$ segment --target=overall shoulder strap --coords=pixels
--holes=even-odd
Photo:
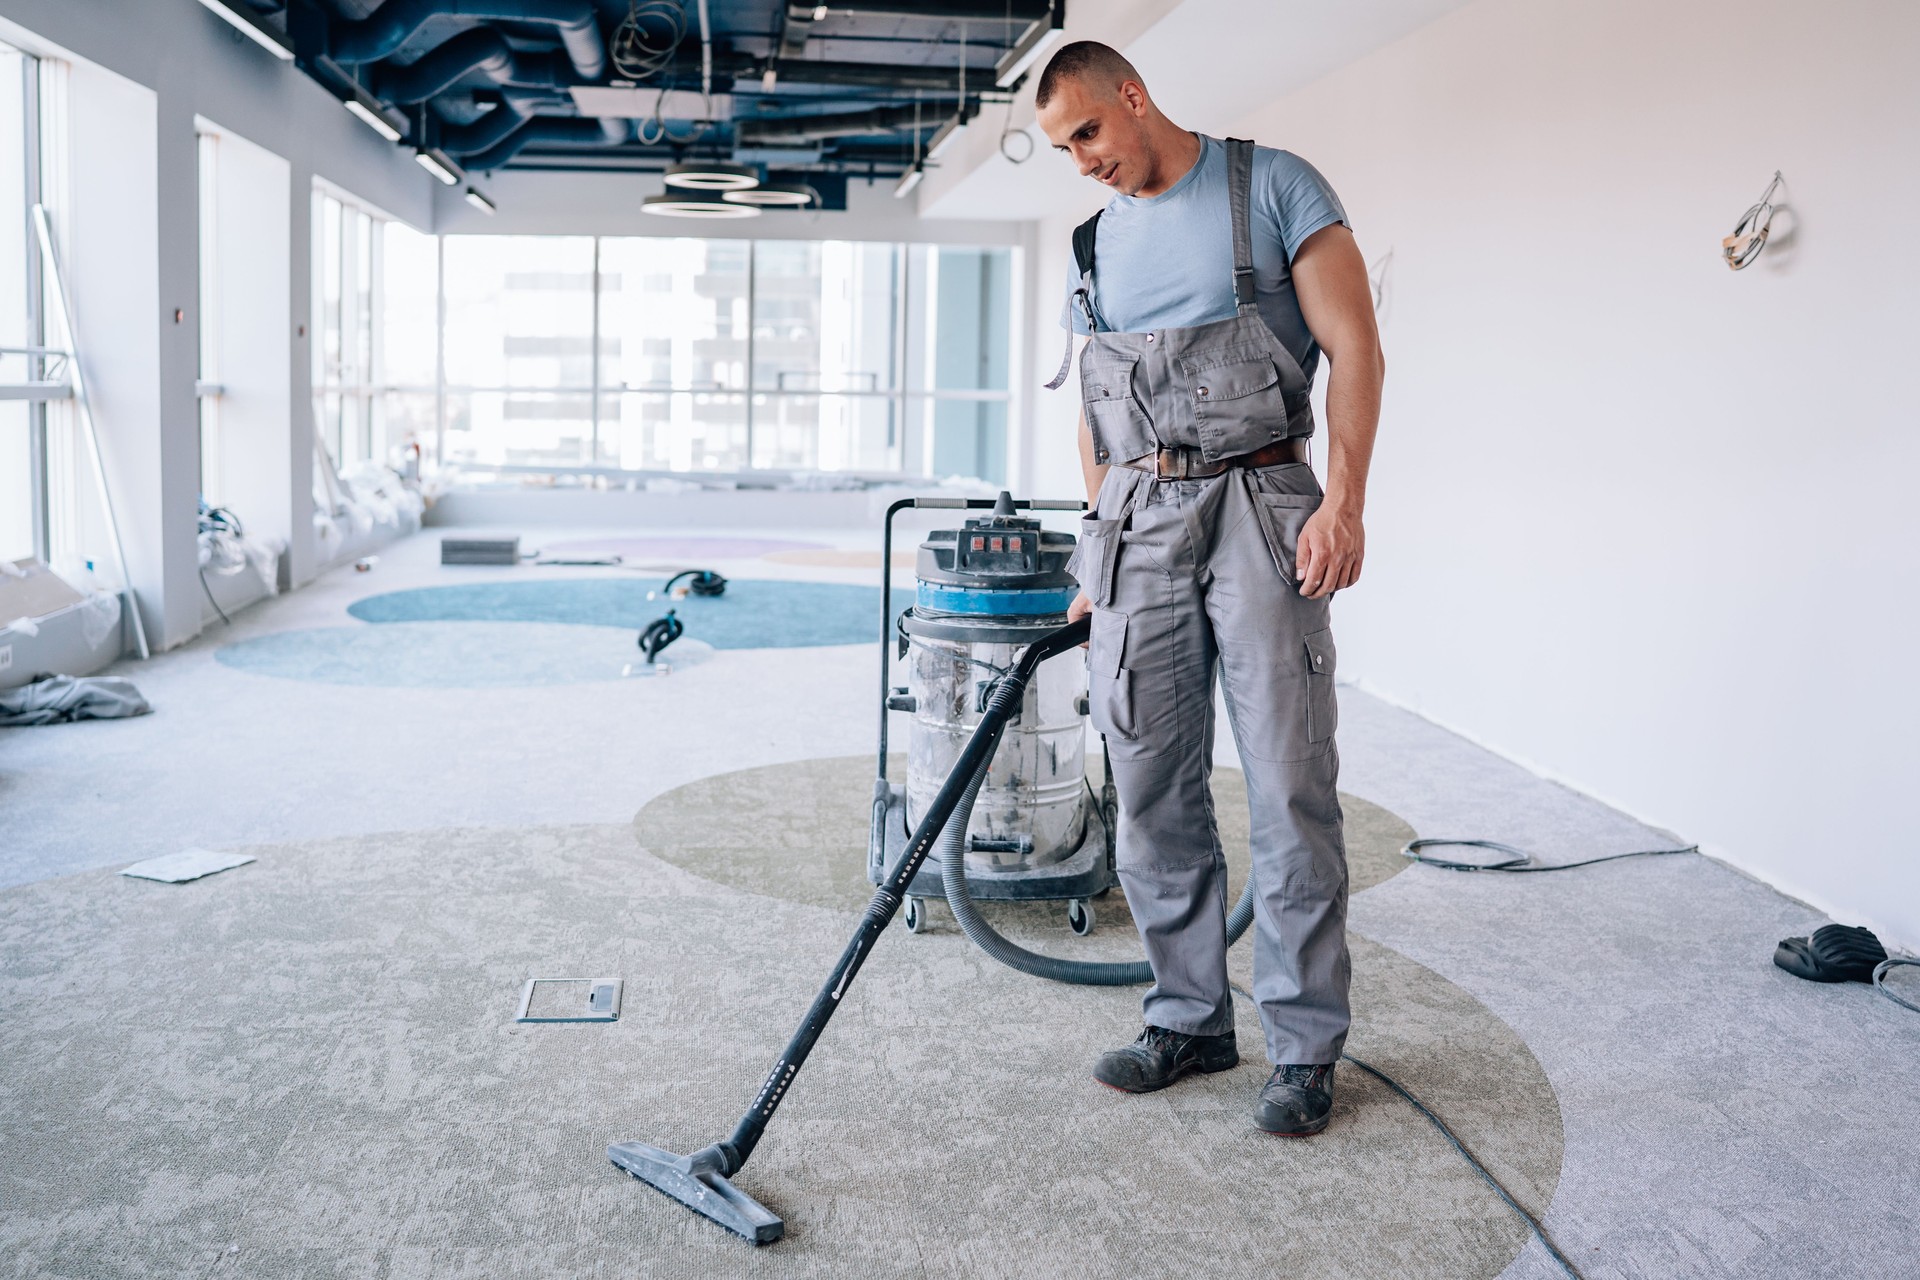
[[[1226,139],[1228,191],[1232,223],[1233,279],[1237,309],[1241,315],[1255,312],[1255,288],[1250,221],[1251,173],[1254,142],[1242,139]]]
[[[1092,303],[1095,251],[1100,211],[1096,211],[1091,217],[1077,227],[1072,234],[1073,251],[1080,276],[1080,285],[1073,299],[1080,305],[1090,331],[1097,331],[1104,326],[1100,324]]]
[[[1071,296],[1070,304],[1078,307],[1090,332],[1097,332],[1102,328],[1091,300],[1093,284],[1092,276],[1098,223],[1101,214],[1098,212],[1074,229],[1072,236],[1073,251],[1080,276],[1080,283]],[[1044,385],[1048,390],[1057,389],[1063,385],[1071,366],[1073,333],[1071,329],[1067,335],[1065,352],[1059,369],[1053,378]]]

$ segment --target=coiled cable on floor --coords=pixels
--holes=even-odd
[[[1408,1089],[1384,1071],[1348,1053],[1342,1053],[1341,1058],[1378,1079],[1401,1097],[1431,1123],[1453,1148],[1524,1222],[1564,1273],[1573,1280],[1584,1280],[1571,1262],[1553,1242],[1537,1218],[1520,1204],[1441,1118]],[[1234,982],[1230,987],[1234,993],[1257,1007],[1257,1002],[1250,992]]]
[[[1625,852],[1568,863],[1540,864],[1532,853],[1500,842],[1477,839],[1422,838],[1410,841],[1401,849],[1402,856],[1420,864],[1447,870],[1471,872],[1538,873],[1568,870],[1628,858],[1699,853],[1697,844],[1679,848]],[[1486,863],[1463,862],[1423,856],[1420,849],[1445,846],[1482,848],[1510,855],[1501,861]]]
[[[1920,959],[1900,957],[1891,957],[1877,964],[1872,976],[1872,984],[1883,996],[1911,1011],[1920,1012],[1920,1004],[1915,1003],[1896,993],[1885,981],[1886,975],[1893,969],[1899,967],[1920,967]]]
[[[723,595],[729,581],[717,572],[710,570],[684,570],[670,577],[662,588],[664,594],[671,596],[674,584],[684,578],[689,579],[688,589],[694,596],[715,597]]]

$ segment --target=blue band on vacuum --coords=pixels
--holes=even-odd
[[[998,590],[980,590],[936,585],[921,581],[918,586],[916,610],[951,614],[994,616],[1027,616],[1063,613],[1070,607],[1074,593],[1071,588]]]

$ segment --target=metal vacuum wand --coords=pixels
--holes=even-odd
[[[975,774],[993,755],[1005,725],[1021,707],[1027,685],[1041,661],[1077,647],[1089,637],[1090,621],[1084,618],[1051,633],[1024,650],[1014,668],[994,682],[980,723],[892,869],[875,893],[854,935],[760,1090],[730,1136],[685,1157],[639,1142],[615,1144],[607,1149],[611,1162],[690,1208],[758,1245],[776,1241],[784,1232],[783,1220],[734,1186],[729,1179],[744,1166],[793,1081],[882,932],[898,913],[910,883],[932,850]]]

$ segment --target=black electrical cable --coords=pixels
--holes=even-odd
[[[684,633],[684,624],[677,618],[675,610],[670,609],[664,616],[649,623],[639,636],[637,644],[645,654],[646,663],[650,665],[654,663],[658,654]]]
[[[1425,1117],[1453,1148],[1525,1223],[1565,1274],[1573,1280],[1584,1280],[1571,1262],[1552,1241],[1537,1218],[1522,1206],[1439,1116],[1417,1098],[1413,1093],[1384,1071],[1348,1053],[1342,1053],[1342,1060],[1351,1063],[1383,1082]],[[1245,989],[1235,982],[1230,989],[1257,1009],[1259,1002]]]
[[[237,516],[226,508],[210,506],[203,497],[199,500],[198,523],[198,534],[216,537],[224,535],[236,541],[244,536],[243,528]],[[198,565],[198,573],[205,595],[224,624],[230,628],[232,622],[213,595],[205,575],[205,562]]]
[[[663,594],[670,594],[674,584],[684,578],[691,578],[688,588],[692,595],[711,598],[723,595],[726,589],[728,580],[717,572],[710,570],[683,570],[668,579],[662,589]]]
[[[1532,853],[1500,842],[1476,839],[1422,838],[1408,842],[1401,851],[1402,856],[1420,864],[1447,870],[1473,872],[1535,873],[1568,870],[1628,858],[1648,856],[1668,856],[1700,852],[1696,844],[1681,848],[1633,851],[1560,864],[1539,864]],[[1462,862],[1422,856],[1420,849],[1439,846],[1483,848],[1511,855],[1504,860],[1487,863]]]
[[[1872,978],[1873,985],[1883,996],[1911,1011],[1920,1012],[1920,1004],[1917,1004],[1894,992],[1885,982],[1886,975],[1893,969],[1899,967],[1920,967],[1920,959],[1901,957],[1891,957],[1876,966]]]
[[[213,606],[224,624],[230,628],[232,620],[224,612],[212,593],[206,579],[204,566],[200,566],[198,574],[208,600]]]

